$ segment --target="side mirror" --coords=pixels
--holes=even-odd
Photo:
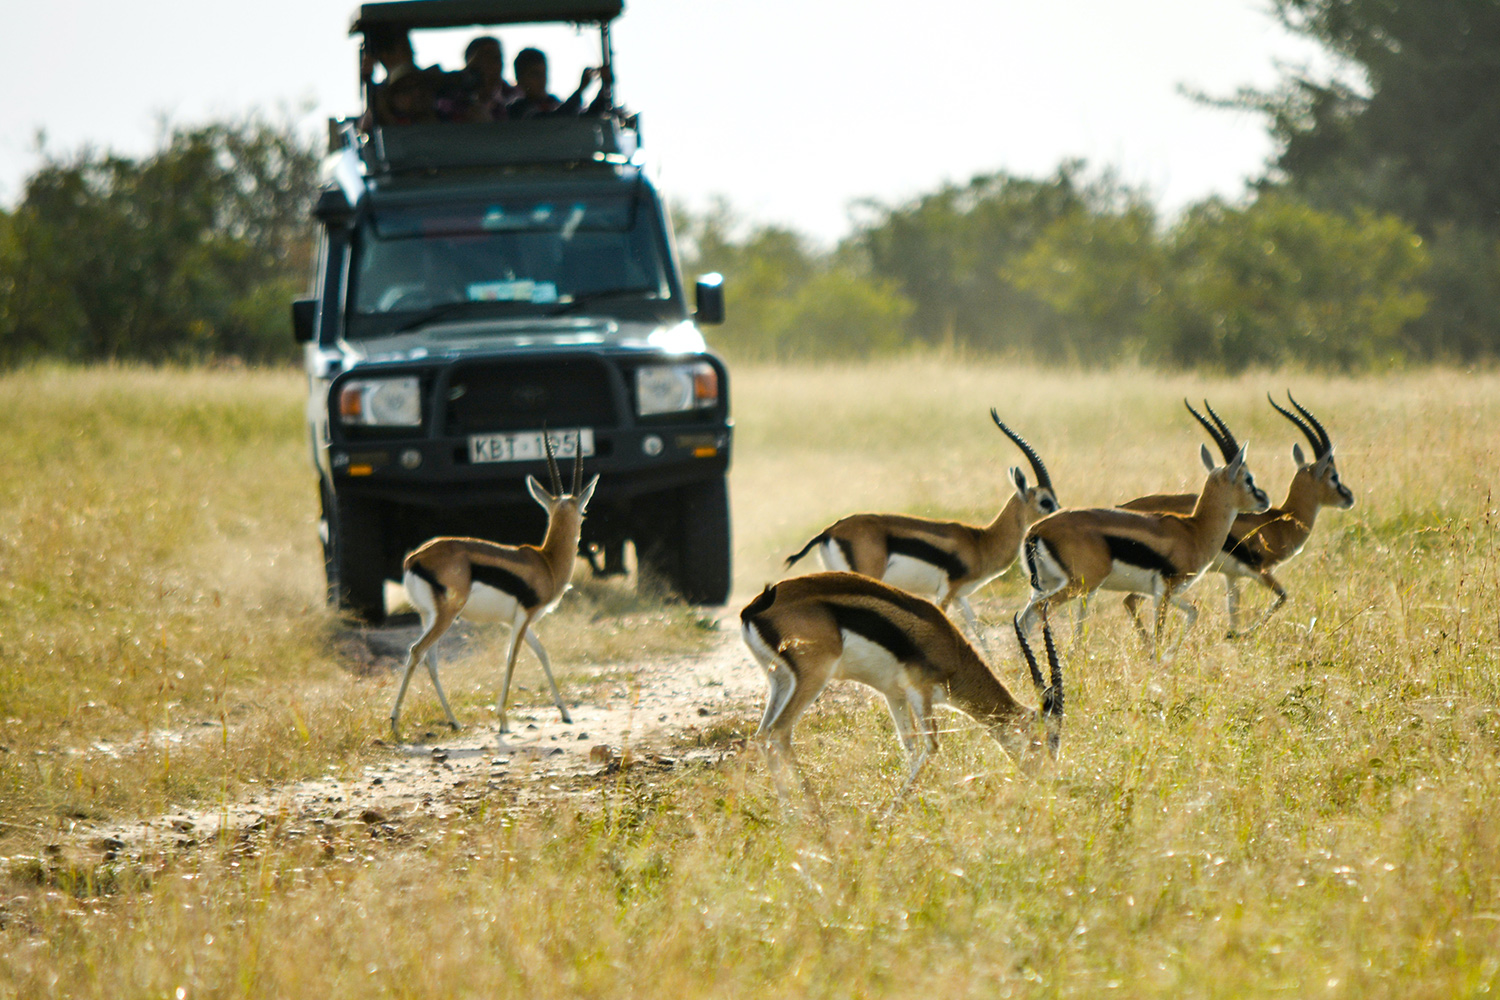
[[[291,311],[293,332],[295,341],[299,343],[311,343],[315,338],[316,331],[315,327],[318,305],[318,300],[310,298],[296,300],[292,302]]]
[[[724,323],[725,309],[721,274],[711,273],[700,276],[696,284],[696,306],[695,321],[700,325],[714,325]]]

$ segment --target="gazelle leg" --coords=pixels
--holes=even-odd
[[[1227,638],[1235,638],[1239,633],[1238,622],[1240,599],[1239,580],[1235,577],[1226,575],[1225,579],[1226,587],[1226,612],[1229,624]]]
[[[548,657],[540,641],[532,629],[528,628],[525,633],[527,643],[537,655],[541,663],[556,706],[559,710],[563,722],[572,725],[572,719],[561,697],[551,671]]]
[[[418,662],[430,653],[432,647],[458,616],[458,610],[448,611],[438,608],[420,608],[423,627],[423,633],[409,649],[408,660],[390,716],[392,732],[398,732],[400,710],[412,676]],[[454,729],[459,727],[438,686],[439,697]],[[429,671],[436,685],[437,681],[436,670],[429,660]]]
[[[810,782],[800,769],[791,742],[791,733],[799,717],[818,696],[826,685],[832,670],[826,669],[809,671],[805,665],[795,676],[782,679],[779,675],[792,673],[790,666],[778,663],[776,671],[767,670],[772,684],[766,713],[757,736],[761,741],[778,795],[786,801],[785,773],[789,771],[800,779],[805,800],[820,819],[821,809]],[[790,693],[783,693],[789,685]]]
[[[1138,633],[1149,648],[1150,642],[1150,635],[1140,615],[1140,607],[1146,600],[1145,595],[1137,593],[1128,593],[1124,599],[1124,605],[1131,618]]]
[[[1170,599],[1170,603],[1183,611],[1186,619],[1183,624],[1181,631],[1169,654],[1169,659],[1175,657],[1188,632],[1195,624],[1198,613],[1198,608],[1180,593],[1174,593]]]
[[[507,650],[507,656],[500,697],[497,702],[497,710],[499,718],[499,732],[502,734],[510,732],[508,725],[506,711],[508,700],[508,693],[516,660],[518,656],[519,648],[530,623],[529,616],[520,608],[512,622],[512,630]]]
[[[957,602],[976,642],[984,649],[987,654],[991,652],[988,644],[983,634],[977,617],[967,596],[957,596]]]
[[[1287,592],[1269,571],[1261,571],[1257,579],[1275,594],[1275,599],[1247,632],[1257,630],[1267,622],[1273,614],[1285,604],[1288,598]]]
[[[448,718],[450,727],[454,730],[458,730],[462,728],[451,709],[439,680],[437,665],[434,650],[430,647],[423,658],[440,702]]]
[[[929,696],[919,689],[912,687],[905,693],[916,729],[915,740],[917,752],[912,755],[908,777],[897,794],[892,806],[903,800],[927,762],[937,751],[937,735]]]

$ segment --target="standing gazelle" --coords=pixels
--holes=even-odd
[[[511,632],[502,687],[497,704],[501,733],[508,732],[506,713],[509,685],[523,638],[539,658],[563,722],[572,723],[552,675],[547,655],[534,630],[534,624],[558,603],[569,586],[578,548],[585,509],[599,481],[597,475],[581,490],[582,464],[581,447],[575,458],[571,493],[564,493],[549,434],[544,430],[542,434],[552,485],[550,494],[532,475],[525,483],[532,497],[547,510],[548,522],[542,546],[499,544],[473,538],[440,537],[429,540],[405,558],[404,585],[421,618],[424,634],[411,646],[405,672],[390,716],[393,733],[397,729],[402,701],[417,663],[423,658],[451,727],[460,728],[441,688],[432,647],[461,614],[472,622],[510,621]]]
[[[849,515],[831,524],[785,561],[788,568],[817,546],[826,569],[857,572],[920,596],[933,598],[944,611],[956,600],[976,640],[981,632],[968,596],[1004,572],[1017,558],[1027,526],[1058,509],[1058,502],[1048,473],[1038,454],[1023,438],[1002,422],[993,408],[990,412],[995,425],[1027,456],[1038,482],[1029,488],[1024,471],[1013,466],[1008,473],[1015,490],[990,525],[978,525],[895,514],[863,513]]]
[[[1034,774],[1047,754],[1055,758],[1059,748],[1063,713],[1062,673],[1049,629],[1045,634],[1051,665],[1051,685],[1046,687],[1025,639],[1016,627],[1041,704],[1037,711],[1019,703],[945,614],[932,603],[865,576],[846,572],[826,572],[788,579],[768,587],[740,612],[745,643],[767,675],[770,691],[758,733],[779,791],[785,793],[784,770],[800,775],[791,743],[792,727],[832,679],[849,679],[867,684],[884,695],[901,742],[910,760],[910,772],[897,797],[905,794],[939,744],[932,709],[943,705],[967,715],[983,725],[1026,774]],[[817,802],[804,776],[802,784],[809,801]]]
[[[1036,614],[1069,600],[1082,599],[1078,620],[1080,630],[1088,600],[1099,589],[1148,594],[1157,600],[1155,630],[1147,640],[1153,659],[1159,659],[1161,639],[1169,602],[1180,608],[1187,617],[1183,635],[1196,619],[1197,609],[1181,596],[1218,554],[1237,513],[1265,511],[1270,503],[1264,491],[1257,487],[1245,462],[1246,448],[1237,444],[1229,430],[1205,402],[1215,421],[1211,423],[1184,401],[1188,409],[1210,434],[1225,458],[1226,466],[1216,467],[1207,446],[1201,446],[1200,456],[1209,473],[1190,513],[1137,512],[1111,508],[1065,510],[1035,523],[1026,535],[1024,554],[1033,592],[1020,620],[1029,635]]]
[[[1313,414],[1288,394],[1288,399],[1301,417],[1279,406],[1268,394],[1269,403],[1306,435],[1315,455],[1307,462],[1299,443],[1293,445],[1292,456],[1296,469],[1283,504],[1260,513],[1241,513],[1235,520],[1220,551],[1209,568],[1225,576],[1229,636],[1238,635],[1239,582],[1244,578],[1254,579],[1273,592],[1276,598],[1247,632],[1265,623],[1287,600],[1287,591],[1270,571],[1299,553],[1306,542],[1322,506],[1349,510],[1355,502],[1352,492],[1340,480],[1329,435]],[[1189,494],[1146,496],[1120,505],[1131,510],[1182,512],[1190,509],[1195,498]],[[1141,596],[1133,593],[1124,600],[1133,617],[1137,615]]]

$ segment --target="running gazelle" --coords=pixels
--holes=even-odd
[[[1039,455],[1022,437],[1001,421],[995,408],[990,411],[993,422],[1027,457],[1038,482],[1029,487],[1025,473],[1017,466],[1008,471],[1015,490],[990,524],[978,525],[889,513],[862,513],[849,515],[831,524],[785,561],[788,569],[815,547],[827,569],[853,571],[937,602],[945,611],[955,599],[976,639],[981,632],[968,596],[1004,572],[1017,558],[1024,533],[1029,525],[1060,507],[1048,472]]]
[[[503,682],[497,705],[501,733],[508,732],[506,713],[509,685],[523,638],[538,656],[563,723],[572,723],[557,687],[546,652],[534,630],[535,623],[556,606],[568,588],[577,555],[584,512],[600,478],[596,475],[581,490],[582,468],[581,446],[575,454],[571,491],[564,494],[550,436],[544,429],[542,435],[552,487],[550,493],[531,475],[525,482],[532,497],[548,512],[547,528],[542,545],[504,545],[473,538],[435,537],[406,556],[404,585],[421,618],[424,632],[410,648],[408,661],[390,718],[393,732],[397,730],[402,701],[418,661],[424,660],[451,728],[460,729],[440,684],[432,647],[460,615],[477,622],[510,621],[511,631]]]
[[[1029,635],[1036,615],[1067,601],[1081,599],[1077,626],[1081,630],[1088,601],[1099,588],[1150,595],[1157,600],[1155,630],[1147,639],[1152,658],[1158,659],[1168,604],[1175,604],[1187,617],[1183,635],[1197,617],[1196,608],[1181,596],[1212,562],[1238,513],[1264,511],[1270,503],[1246,466],[1246,452],[1206,402],[1213,424],[1184,401],[1189,411],[1203,425],[1220,450],[1227,464],[1217,468],[1207,446],[1200,446],[1200,456],[1209,473],[1190,513],[1141,512],[1110,508],[1064,510],[1037,522],[1029,530],[1022,548],[1033,591],[1020,619],[1024,630]]]
[[[1034,774],[1047,757],[1056,758],[1060,744],[1064,702],[1062,672],[1049,628],[1043,625],[1051,672],[1050,686],[1045,683],[1018,624],[1017,631],[1041,705],[1037,710],[1020,704],[948,617],[930,602],[863,575],[835,571],[790,578],[767,587],[741,611],[743,640],[768,677],[768,700],[756,737],[762,744],[779,793],[786,795],[785,770],[800,775],[790,738],[797,720],[833,679],[850,679],[872,686],[884,696],[911,768],[897,799],[910,788],[939,744],[932,709],[944,705],[981,723],[1026,774]],[[803,793],[814,806],[817,798],[802,776]]]
[[[1313,459],[1308,462],[1299,444],[1293,445],[1292,458],[1297,468],[1282,504],[1260,513],[1240,513],[1209,568],[1224,575],[1230,637],[1238,635],[1239,580],[1250,577],[1272,591],[1276,598],[1247,632],[1263,625],[1287,600],[1287,592],[1271,571],[1298,554],[1306,543],[1322,506],[1351,509],[1356,499],[1339,477],[1331,439],[1320,421],[1287,392],[1295,414],[1283,408],[1268,395],[1270,405],[1302,431],[1313,449]],[[1194,497],[1189,494],[1146,496],[1120,505],[1131,510],[1182,512],[1191,508]],[[1124,600],[1133,617],[1137,615],[1141,596],[1133,593]]]

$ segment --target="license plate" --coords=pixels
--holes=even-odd
[[[469,439],[469,455],[472,464],[519,461],[544,461],[546,457],[541,430],[511,433],[471,435]],[[557,460],[573,459],[581,447],[581,455],[586,458],[594,455],[594,434],[591,428],[546,431]]]

